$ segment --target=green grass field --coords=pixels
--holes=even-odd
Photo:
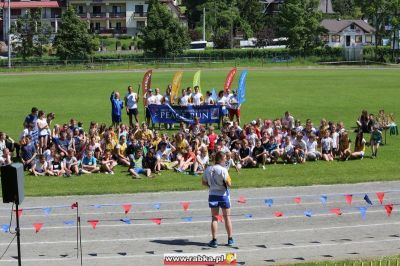
[[[250,71],[247,82],[247,100],[242,108],[242,118],[245,123],[257,118],[279,118],[287,109],[303,121],[310,117],[317,126],[321,118],[336,121],[344,121],[347,128],[353,127],[362,108],[374,113],[383,107],[387,113],[400,114],[399,98],[400,72],[395,69],[305,69],[301,70],[288,68],[287,70],[267,69]],[[0,114],[0,131],[5,131],[16,139],[22,129],[22,122],[33,105],[46,111],[56,113],[55,123],[66,123],[71,117],[83,122],[86,129],[91,120],[110,123],[111,115],[109,96],[112,90],[125,91],[128,85],[140,83],[144,73],[129,73],[102,72],[98,73],[72,73],[0,75],[0,93],[1,97]],[[378,159],[374,160],[367,158],[361,161],[307,163],[303,165],[269,165],[266,171],[259,169],[244,170],[239,174],[232,172],[234,187],[293,186],[318,184],[351,183],[369,181],[396,180],[400,179],[398,171],[400,138],[388,135],[388,145],[382,147]],[[188,190],[202,189],[199,178],[166,172],[154,179],[133,180],[128,176],[126,168],[119,167],[115,176],[95,175],[67,178],[26,176],[26,194],[30,196],[115,193],[128,193],[150,191]],[[201,80],[203,90],[223,87],[228,68],[219,70],[203,70]],[[163,92],[167,84],[171,82],[174,72],[154,71],[151,87],[160,87]],[[191,85],[194,72],[185,71],[182,86]],[[367,147],[367,156],[371,153]],[[125,123],[128,117],[123,117]]]

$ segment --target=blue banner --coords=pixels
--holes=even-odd
[[[248,72],[247,70],[244,70],[241,74],[239,81],[239,85],[237,95],[238,93],[238,100],[239,104],[242,104],[246,99],[245,100],[246,88],[246,80]]]
[[[200,123],[204,124],[209,123],[218,123],[220,114],[220,106],[213,105],[191,106],[181,106],[159,105],[149,105],[148,108],[150,112],[153,123],[178,123],[182,121],[186,123],[193,124],[194,122],[194,118],[197,117],[200,119]]]

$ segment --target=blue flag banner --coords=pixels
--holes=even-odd
[[[312,211],[310,210],[306,210],[304,213],[305,216],[308,217],[312,217]]]
[[[218,123],[220,115],[220,106],[213,105],[193,106],[181,106],[159,105],[149,105],[148,109],[149,109],[153,123],[178,123],[182,121],[186,123],[193,124],[194,122],[194,118],[197,116],[202,124],[211,123]]]
[[[156,209],[160,209],[161,205],[160,203],[155,203],[154,205],[153,203],[153,208]]]
[[[321,203],[325,205],[327,202],[327,196],[323,195],[320,197],[320,199]]]
[[[3,232],[8,232],[10,227],[9,228],[9,224],[2,224],[1,227]]]
[[[238,92],[237,91],[239,105],[243,103],[246,99],[245,100],[246,88],[246,80],[248,72],[247,70],[244,70],[241,74],[239,81]]]
[[[49,215],[51,213],[52,209],[53,208],[43,208],[43,211],[45,215]]]
[[[264,202],[267,206],[271,207],[273,204],[273,199],[265,199]]]
[[[245,214],[244,217],[247,218],[253,218],[253,215],[251,214]]]
[[[126,224],[131,224],[131,219],[127,218],[124,218],[120,220]]]
[[[182,220],[186,222],[192,222],[192,217],[183,217]]]
[[[73,225],[76,223],[72,220],[67,220],[62,222],[66,225]]]
[[[360,207],[358,208],[362,217],[362,219],[365,219],[366,217],[367,208],[365,207]]]
[[[217,97],[217,93],[214,87],[211,92],[211,97],[215,103],[216,101],[217,103],[218,95]]]
[[[368,195],[366,194],[365,193],[364,199],[368,204],[373,205],[373,204],[370,199]]]

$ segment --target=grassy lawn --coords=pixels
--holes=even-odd
[[[347,128],[352,127],[362,109],[375,113],[383,107],[387,113],[400,114],[399,70],[391,69],[340,69],[302,70],[289,68],[288,70],[277,70],[269,69],[250,71],[247,84],[247,101],[242,108],[243,121],[248,122],[256,118],[280,118],[287,109],[303,121],[310,117],[317,126],[321,118],[336,121],[344,121]],[[33,105],[46,111],[56,113],[55,123],[66,123],[71,117],[83,122],[86,129],[91,120],[110,123],[111,115],[109,96],[112,90],[125,91],[128,84],[136,84],[140,82],[144,73],[105,73],[87,73],[4,75],[0,76],[0,92],[2,103],[0,107],[0,131],[5,131],[16,139],[22,129],[23,120]],[[400,137],[390,137],[388,132],[388,145],[382,147],[377,160],[366,158],[361,161],[337,162],[327,163],[323,162],[309,163],[302,165],[276,165],[268,166],[266,171],[259,169],[244,170],[239,174],[232,172],[232,177],[235,187],[251,187],[349,183],[369,181],[398,180],[400,176],[398,172]],[[45,195],[94,194],[109,193],[127,193],[151,191],[191,190],[202,189],[199,177],[181,175],[170,172],[165,172],[155,179],[132,180],[127,173],[127,169],[119,167],[115,176],[95,175],[67,178],[26,176],[25,180],[26,184],[26,195],[34,196]],[[203,89],[222,88],[227,71],[211,71],[203,70],[201,82]],[[174,72],[155,72],[153,76],[152,87],[160,87],[163,92],[167,84],[171,82]],[[193,72],[185,71],[182,86],[192,85]],[[367,157],[371,153],[367,147]],[[128,117],[123,117],[125,123]]]

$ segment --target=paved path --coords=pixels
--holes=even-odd
[[[383,182],[346,185],[248,189],[236,190],[232,192],[234,233],[237,245],[232,248],[222,245],[216,249],[210,249],[206,245],[210,238],[209,231],[209,209],[205,200],[207,191],[135,194],[131,195],[115,195],[26,198],[22,205],[25,209],[21,217],[23,265],[80,265],[80,261],[76,259],[76,226],[66,225],[62,221],[75,220],[75,211],[68,207],[53,208],[48,216],[41,208],[52,206],[68,206],[75,201],[79,201],[82,224],[83,265],[162,265],[163,253],[175,253],[218,252],[233,251],[237,253],[239,263],[249,265],[294,263],[305,261],[330,260],[385,256],[398,254],[400,247],[400,216],[397,204],[400,203],[400,182]],[[14,242],[0,263],[2,265],[16,265],[16,245]],[[395,203],[391,217],[387,216],[384,207],[380,205],[375,194],[379,191],[386,191],[384,204]],[[8,224],[11,204],[0,204],[0,224]],[[128,202],[133,203],[132,210],[126,216],[133,219],[131,224],[126,224],[118,220],[126,217],[121,204]],[[0,232],[0,253],[4,250],[12,238],[11,234]],[[225,245],[226,239],[221,222],[219,242]],[[354,194],[352,206],[346,204],[344,195]],[[366,219],[362,219],[358,207],[368,207]],[[32,223],[44,223],[41,231],[36,234]],[[341,208],[343,213],[340,217],[330,212],[331,208]],[[366,192],[375,205],[369,206],[363,199]],[[183,211],[181,204],[184,200],[190,202],[189,210]],[[91,220],[100,220],[95,230],[86,221]],[[149,219],[163,217],[161,225],[155,224]],[[274,199],[272,207],[268,207],[263,201],[268,198]],[[327,195],[327,205],[322,205],[320,195]],[[248,201],[244,204],[238,203],[239,196],[244,196]],[[304,210],[312,210],[312,218],[304,216]],[[183,221],[181,217],[193,217],[191,222]],[[283,212],[283,217],[274,217],[276,211]],[[294,203],[294,197],[301,197],[301,203]],[[153,203],[160,203],[160,210],[155,209]],[[40,207],[33,210],[29,207]]]

